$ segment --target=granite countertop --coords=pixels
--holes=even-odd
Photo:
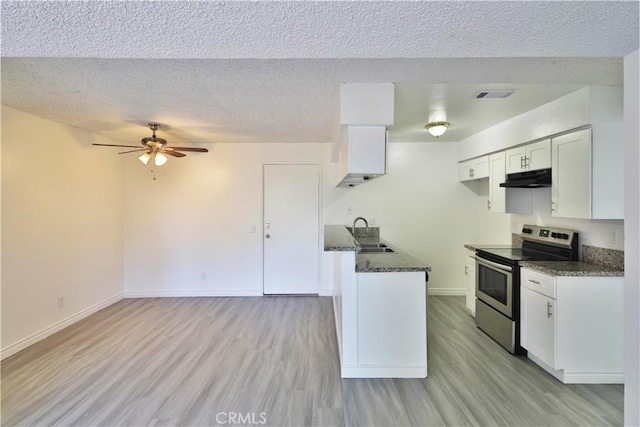
[[[397,249],[397,247],[378,237],[362,237],[354,238],[344,225],[324,225],[324,251],[351,251],[355,252],[356,260],[356,267],[355,271],[358,273],[379,272],[410,272],[431,271],[431,267],[426,265],[412,256]],[[359,241],[361,243],[383,243],[390,247],[397,252],[379,253],[370,253],[364,254],[356,252]]]
[[[519,261],[520,267],[527,268],[549,275],[556,276],[569,276],[592,277],[624,277],[624,270],[596,264],[577,261]]]

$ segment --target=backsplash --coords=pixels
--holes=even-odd
[[[354,232],[352,233],[354,237],[379,237],[380,231],[379,227],[367,227],[369,228],[361,227],[356,227]],[[352,231],[352,227],[347,226],[347,227],[350,232]]]
[[[584,245],[582,246],[583,252],[583,261],[589,263],[601,265],[622,270],[624,270],[624,251],[613,249]]]
[[[523,244],[523,240],[520,234],[518,234],[512,233],[512,247],[517,248],[522,248]]]

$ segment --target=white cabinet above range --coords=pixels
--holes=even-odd
[[[340,167],[338,187],[351,187],[363,183],[380,176],[386,173],[386,126],[346,126],[343,131],[342,144],[340,150]]]
[[[537,142],[531,143],[514,148],[506,150],[506,173],[509,174],[542,169],[546,169],[551,167],[551,139],[547,139]]]

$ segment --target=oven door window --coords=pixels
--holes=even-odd
[[[492,298],[505,306],[509,305],[508,303],[511,274],[503,271],[490,268],[482,264],[478,264],[477,267],[478,281],[477,285],[479,291]]]

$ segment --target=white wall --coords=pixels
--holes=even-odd
[[[640,156],[639,144],[640,134],[639,82],[640,78],[639,65],[639,54],[637,50],[624,59],[624,116],[626,136],[625,149],[625,216],[626,220],[625,241],[625,402],[625,426],[640,426],[640,280],[640,266],[639,262],[640,252],[640,176],[639,172]]]
[[[122,194],[122,164],[115,152],[90,146],[93,142],[114,143],[108,139],[2,106],[2,307],[2,358],[12,354],[92,312],[121,298],[123,283]],[[58,308],[58,296],[64,296],[64,308]]]
[[[211,144],[209,153],[189,153],[187,157],[179,159],[170,158],[167,164],[156,169],[156,181],[152,180],[151,168],[143,166],[132,153],[125,163],[124,205],[125,209],[125,296],[250,295],[263,295],[262,274],[262,164],[272,162],[303,162],[321,164],[329,161],[331,144],[258,143],[253,144]]]
[[[430,276],[429,289],[431,293],[464,295],[465,290],[463,261],[465,254],[464,244],[474,242],[477,237],[476,210],[479,203],[478,198],[469,186],[458,182],[457,169],[457,144],[453,142],[438,142],[434,143],[388,143],[388,166],[387,175],[353,188],[339,188],[329,192],[325,213],[325,223],[342,224],[351,224],[355,217],[362,216],[370,220],[375,219],[376,226],[381,227],[381,236],[399,248],[431,266],[433,270]]]
[[[460,161],[494,152],[586,125],[622,124],[622,86],[590,86],[579,90],[491,127],[460,141],[458,155]]]

